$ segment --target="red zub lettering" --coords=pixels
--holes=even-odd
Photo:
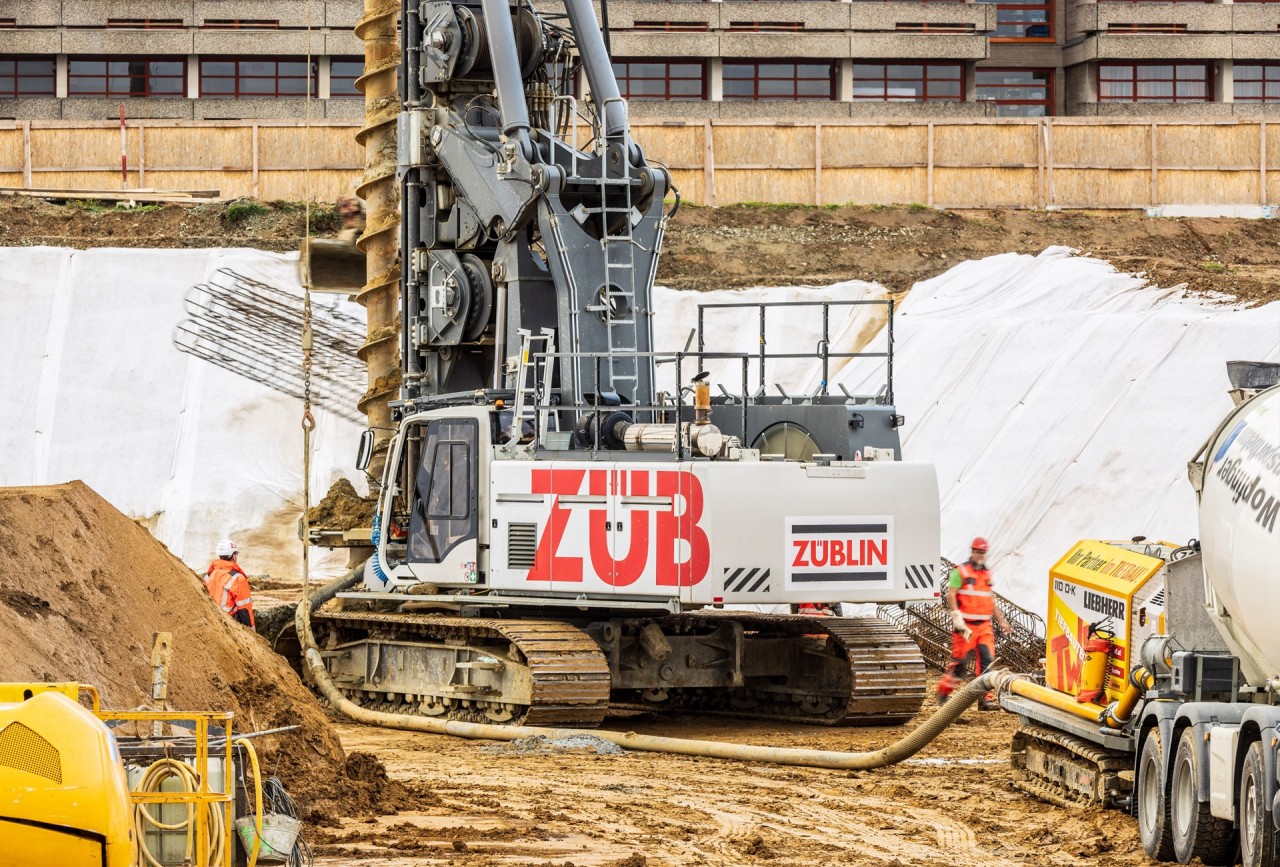
[[[673,503],[672,510],[658,512],[656,516],[656,583],[660,586],[694,586],[706,577],[710,563],[709,541],[705,532],[699,525],[704,506],[703,492],[700,481],[691,472],[671,471],[658,471],[656,475],[656,496],[671,496]],[[690,557],[682,562],[676,562],[677,542],[687,543]],[[683,499],[683,509],[678,515],[679,501]]]
[[[531,494],[554,494],[550,513],[538,543],[533,565],[527,573],[527,581],[583,582],[582,558],[556,555],[570,516],[569,510],[559,506],[559,496],[577,494],[581,487],[586,470],[555,470],[533,470],[531,474]]]
[[[650,515],[646,510],[630,511],[627,522],[630,526],[629,544],[626,557],[616,560],[608,547],[607,510],[592,510],[589,517],[590,548],[591,564],[594,571],[605,583],[620,587],[628,586],[638,580],[645,568],[649,557]],[[649,496],[649,471],[645,470],[627,472],[592,470],[591,493],[596,494],[595,474],[608,472],[616,476],[614,481],[620,495]],[[623,480],[629,482],[629,491],[621,490]],[[615,539],[621,543],[622,531],[617,531]],[[603,484],[599,492],[603,493]]]

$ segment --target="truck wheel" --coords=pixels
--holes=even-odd
[[[1248,749],[1244,758],[1239,795],[1239,814],[1241,857],[1243,867],[1280,867],[1280,836],[1275,825],[1267,796],[1267,784],[1262,742],[1256,740]]]
[[[1185,864],[1198,857],[1206,865],[1229,865],[1234,863],[1237,841],[1232,821],[1213,817],[1208,802],[1199,802],[1197,795],[1198,765],[1193,728],[1184,729],[1179,739],[1173,765],[1169,795],[1174,854],[1179,862]]]
[[[1137,814],[1141,841],[1145,852],[1153,859],[1165,862],[1175,860],[1170,829],[1168,786],[1160,732],[1158,728],[1153,728],[1143,743],[1138,769]]]

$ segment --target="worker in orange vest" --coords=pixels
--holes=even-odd
[[[792,605],[792,613],[809,616],[836,616],[836,612],[828,603],[801,603]]]
[[[217,544],[215,551],[216,558],[211,564],[204,575],[204,583],[212,599],[221,609],[238,622],[251,628],[255,628],[255,619],[250,587],[247,576],[238,563],[238,550],[233,540],[225,539]]]
[[[953,691],[961,685],[976,657],[978,675],[987,670],[995,658],[995,640],[992,625],[993,620],[1004,635],[1010,634],[1011,628],[996,604],[991,573],[985,562],[990,545],[983,537],[973,539],[970,559],[951,570],[946,599],[952,622],[952,661],[937,687],[939,703],[944,703]],[[994,697],[988,692],[978,704],[984,710],[995,708]]]

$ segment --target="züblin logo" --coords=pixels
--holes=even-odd
[[[1256,513],[1256,521],[1270,532],[1274,532],[1277,517],[1280,512],[1280,503],[1274,495],[1269,495],[1261,483],[1262,479],[1261,475],[1255,475],[1250,479],[1249,474],[1241,471],[1242,459],[1236,458],[1221,465],[1215,475],[1228,486],[1234,493],[1233,503],[1244,501],[1247,506]]]

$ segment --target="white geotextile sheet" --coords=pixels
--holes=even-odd
[[[297,529],[302,501],[302,402],[179,351],[171,343],[175,326],[184,318],[183,298],[189,290],[221,267],[278,287],[297,289],[296,256],[241,249],[181,250],[0,248],[0,464],[0,485],[38,485],[81,479],[123,512],[139,520],[192,568],[204,569],[218,539],[229,536],[241,547],[248,572],[294,578],[302,573]],[[312,499],[317,501],[340,474],[351,478],[360,426],[318,408],[313,443]],[[345,557],[337,552],[312,558],[315,577],[341,573]],[[359,306],[317,295],[317,305],[342,304],[347,313],[363,316]]]
[[[913,288],[895,315],[894,389],[897,404],[906,419],[902,442],[906,458],[935,463],[940,483],[943,554],[962,559],[974,534],[990,539],[998,584],[1018,603],[1044,614],[1047,571],[1076,539],[1149,537],[1181,542],[1197,536],[1195,500],[1184,467],[1230,408],[1224,362],[1233,359],[1280,361],[1280,303],[1247,309],[1171,289],[1150,288],[1142,277],[1117,272],[1105,261],[1076,256],[1067,248],[1051,248],[1036,256],[1009,254],[964,263]],[[872,393],[884,379],[881,363],[854,362],[832,378],[831,390],[841,383],[852,393]],[[659,293],[655,323],[664,323],[666,308],[697,303],[704,293]],[[827,288],[785,290],[786,298],[848,297]],[[674,334],[658,329],[655,345],[683,342],[687,324]],[[813,363],[796,390],[812,391],[820,377]],[[884,350],[885,334],[882,330],[866,350]],[[850,285],[857,297],[875,294],[864,284]],[[867,325],[861,318],[843,333],[856,333]],[[806,340],[814,329],[795,323]]]

